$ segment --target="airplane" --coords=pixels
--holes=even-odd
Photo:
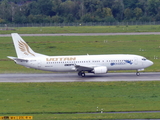
[[[29,46],[20,36],[18,33],[11,33],[14,45],[16,51],[17,57],[6,56],[11,59],[16,63],[20,65],[24,66],[28,68],[32,68],[46,71],[59,72],[67,72],[76,71],[78,72],[78,76],[85,77],[86,72],[90,73],[99,74],[104,74],[108,72],[108,71],[125,70],[137,70],[136,75],[138,76],[140,75],[139,71],[141,71],[150,66],[153,65],[153,62],[140,55],[124,54],[116,54],[96,55],[88,55],[90,54],[84,55],[56,56],[49,56],[34,52]]]

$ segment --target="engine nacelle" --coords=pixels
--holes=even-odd
[[[107,73],[107,67],[103,66],[99,67],[95,67],[93,71],[95,74],[103,74]]]

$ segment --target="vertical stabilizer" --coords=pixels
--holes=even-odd
[[[15,48],[17,55],[18,58],[24,58],[35,57],[46,56],[38,53],[35,53],[29,46],[19,35],[20,34],[14,33],[11,34]]]

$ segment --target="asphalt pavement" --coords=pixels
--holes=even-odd
[[[21,73],[15,74],[0,74],[0,82],[10,82],[14,83],[29,82],[102,82],[119,81],[160,81],[160,72],[141,72],[140,76],[136,76],[136,74],[134,73],[112,73],[102,74],[96,75],[87,73],[85,77],[81,77],[76,74],[78,73],[60,73],[38,74],[19,74]]]
[[[20,34],[20,36],[100,36],[115,35],[159,35],[160,33],[160,32],[135,32],[131,33],[66,33],[52,34]],[[11,34],[0,34],[0,37],[11,37]]]

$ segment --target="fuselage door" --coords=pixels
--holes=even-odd
[[[41,68],[41,60],[36,61],[38,62],[37,65],[38,63],[38,68]]]

